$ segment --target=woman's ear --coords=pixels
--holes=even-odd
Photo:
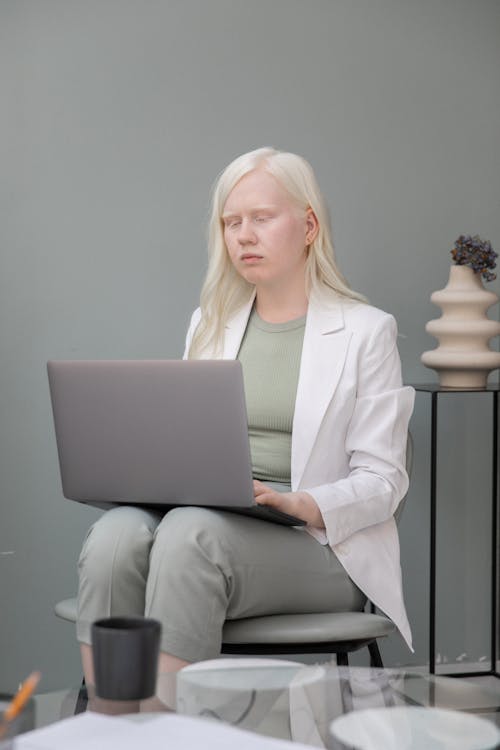
[[[312,208],[308,208],[306,212],[306,244],[309,245],[313,243],[316,238],[319,230],[319,223],[317,218]]]

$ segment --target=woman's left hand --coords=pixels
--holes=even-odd
[[[318,505],[312,496],[308,493],[304,491],[288,492],[282,493],[274,490],[258,480],[253,480],[254,495],[257,504],[269,506],[300,519],[305,521],[309,525],[318,528],[324,528],[324,523]]]

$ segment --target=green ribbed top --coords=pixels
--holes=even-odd
[[[269,323],[261,319],[254,307],[239,350],[238,358],[242,365],[246,398],[253,477],[264,481],[290,483],[291,463],[291,436],[306,316],[279,324]]]

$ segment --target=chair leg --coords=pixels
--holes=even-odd
[[[376,640],[367,645],[369,650],[370,656],[370,666],[372,667],[383,668],[383,664],[380,652]]]
[[[87,686],[86,688],[85,678],[83,678],[79,691],[75,707],[75,715],[81,713],[85,712],[87,709],[88,699]]]
[[[349,666],[348,659],[348,653],[346,652],[337,652],[336,656],[337,666],[340,666],[345,667]]]

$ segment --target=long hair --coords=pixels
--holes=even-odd
[[[305,210],[312,209],[318,221],[319,230],[315,239],[308,248],[306,264],[306,291],[308,295],[328,289],[345,298],[365,302],[365,298],[351,289],[338,268],[335,259],[328,210],[311,167],[307,161],[298,155],[264,147],[239,156],[224,169],[215,182],[212,192],[211,212],[208,229],[208,250],[209,262],[200,297],[201,319],[193,337],[189,351],[189,359],[197,358],[205,348],[209,347],[216,355],[222,352],[225,324],[236,311],[249,301],[254,291],[254,286],[241,277],[233,266],[225,245],[222,215],[225,203],[231,191],[243,176],[256,169],[263,169],[276,178],[299,206]]]

